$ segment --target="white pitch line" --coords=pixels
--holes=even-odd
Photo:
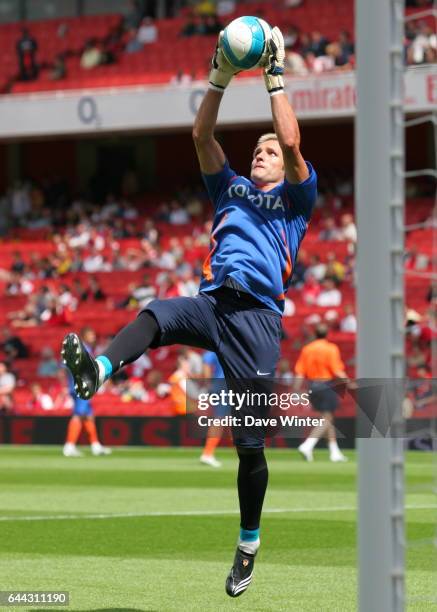
[[[195,510],[191,511],[159,512],[127,513],[95,514],[78,514],[42,516],[35,515],[23,516],[0,516],[0,522],[31,521],[77,520],[95,520],[119,518],[165,517],[182,516],[206,516],[235,515],[239,514],[239,510],[210,510],[198,511]],[[354,506],[343,506],[341,507],[311,508],[291,508],[287,509],[279,508],[265,509],[262,514],[293,513],[302,513],[315,512],[319,513],[345,511],[355,511],[358,509]],[[437,505],[408,505],[404,508],[408,510],[420,510],[437,509]]]

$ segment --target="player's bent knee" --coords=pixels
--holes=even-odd
[[[151,346],[159,344],[161,332],[158,322],[155,315],[152,311],[148,310],[142,310],[138,315],[137,320],[140,324],[144,331],[146,337],[151,338]]]

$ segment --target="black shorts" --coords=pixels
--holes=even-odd
[[[251,390],[261,388],[265,389],[268,380],[273,378],[280,353],[281,325],[281,317],[276,313],[251,296],[225,287],[211,292],[203,292],[193,298],[176,298],[151,301],[144,310],[152,313],[157,320],[161,333],[158,341],[151,348],[175,344],[187,345],[215,352],[223,368],[227,387],[246,386],[249,379],[252,385]],[[233,432],[235,445],[251,448],[263,448],[265,435],[263,428],[253,426],[249,430],[239,429]],[[246,413],[257,417],[265,415],[265,410],[244,406]]]
[[[326,381],[315,381],[309,384],[311,393],[310,395],[311,403],[315,410],[322,412],[333,412],[337,409],[339,401],[337,394],[333,387],[333,383]]]

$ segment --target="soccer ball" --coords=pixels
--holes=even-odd
[[[226,58],[233,67],[239,69],[249,69],[257,67],[265,57],[267,49],[267,43],[271,36],[271,29],[268,23],[261,19],[251,16],[244,16],[236,19],[229,23],[225,29],[222,40],[222,49]]]

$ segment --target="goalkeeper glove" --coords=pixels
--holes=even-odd
[[[278,27],[274,27],[271,34],[271,38],[268,42],[268,53],[267,62],[264,71],[264,78],[265,84],[270,96],[272,96],[283,92],[284,88],[284,82],[283,78],[285,58],[285,50],[284,39],[281,31]]]
[[[212,68],[209,75],[209,87],[216,91],[223,92],[233,77],[237,72],[231,64],[227,60],[223,52],[221,43],[223,35],[223,31],[219,34],[215,52],[211,60]]]

